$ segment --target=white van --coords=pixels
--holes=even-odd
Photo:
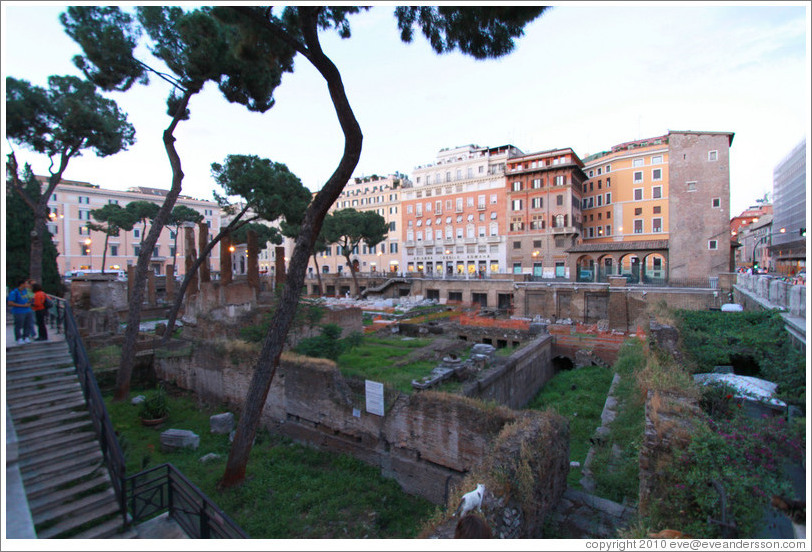
[[[69,281],[75,277],[81,277],[88,274],[101,274],[102,270],[90,269],[78,269],[80,270],[67,271],[64,276],[65,281]],[[127,281],[127,272],[119,269],[105,269],[104,274],[108,274],[115,275],[117,281]]]

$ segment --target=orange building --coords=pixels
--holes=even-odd
[[[581,211],[582,183],[587,179],[582,169],[583,163],[571,148],[563,148],[534,153],[512,158],[507,162],[506,181],[508,236],[507,259],[509,270],[515,274],[531,274],[536,277],[563,278],[569,277],[566,248],[573,246],[581,231],[582,218]]]

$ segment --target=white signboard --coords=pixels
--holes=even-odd
[[[365,382],[366,400],[366,408],[367,412],[381,416],[384,416],[384,388],[383,383],[366,380]]]

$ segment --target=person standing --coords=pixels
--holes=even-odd
[[[35,334],[35,315],[33,310],[29,310],[26,320],[27,333],[29,338],[33,339]],[[37,282],[33,279],[29,278],[27,281],[26,294],[29,302],[29,306],[33,306],[34,292],[32,288]]]
[[[34,333],[29,334],[29,329],[27,325],[29,313],[32,313],[30,306],[30,302],[26,293],[28,284],[27,279],[20,279],[16,287],[9,294],[7,298],[7,302],[10,307],[14,322],[14,331],[15,339],[18,344],[30,343],[30,338]]]
[[[32,309],[35,316],[38,330],[38,336],[35,341],[48,341],[48,334],[46,324],[46,318],[47,312],[46,303],[48,300],[47,296],[38,283],[32,284],[33,296]]]

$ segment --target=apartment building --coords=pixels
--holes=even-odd
[[[582,230],[582,185],[587,178],[583,170],[583,163],[571,148],[562,148],[514,157],[508,160],[505,179],[507,202],[507,269],[514,274],[531,274],[535,277],[552,278],[569,278],[566,249],[574,245]]]
[[[806,160],[806,139],[803,139],[775,168],[773,174],[773,202],[774,210],[773,226],[775,230],[770,247],[770,252],[775,264],[775,270],[782,274],[793,275],[800,271],[805,271],[806,255],[806,207],[807,193]]]
[[[473,277],[482,274],[506,272],[506,246],[507,240],[505,170],[508,160],[523,153],[514,146],[482,147],[470,144],[464,146],[440,150],[434,163],[416,167],[412,174],[413,187],[404,190],[402,203],[404,227],[401,234],[405,243],[404,256],[405,271],[436,275]]]
[[[406,175],[397,172],[386,176],[375,175],[355,178],[346,184],[345,188],[331,208],[329,213],[349,208],[359,211],[373,211],[382,216],[390,227],[386,239],[375,247],[370,247],[362,242],[352,253],[351,258],[359,271],[371,273],[379,272],[396,273],[401,271],[402,248],[401,229],[402,214],[401,209],[401,201],[404,190],[411,187],[411,183]],[[341,273],[350,269],[346,265],[346,260],[338,245],[332,243],[318,256],[319,268],[323,273]],[[308,269],[308,274],[312,276],[315,269],[312,262]]]
[[[730,270],[731,258],[729,204],[729,150],[734,133],[726,132],[671,131],[665,135],[620,144],[583,160],[587,179],[582,185],[583,232],[579,244],[569,249],[570,261],[580,281],[605,281],[610,275],[625,275],[633,282],[643,281],[654,282],[716,274]]]
[[[67,180],[62,180],[57,186],[49,200],[50,220],[47,225],[58,251],[57,266],[60,274],[81,269],[100,270],[103,257],[106,270],[126,270],[128,266],[136,264],[142,241],[150,230],[149,222],[145,227],[139,221],[131,231],[121,230],[118,236],[110,236],[105,257],[105,235],[101,232],[91,232],[86,224],[93,221],[91,211],[112,203],[125,207],[131,201],[150,201],[162,206],[167,190],[144,187],[135,187],[124,191],[108,189],[87,182]],[[185,243],[182,234],[176,237],[176,228],[164,226],[152,253],[150,268],[157,276],[166,274],[168,265],[176,264],[175,274],[184,274]],[[209,239],[218,233],[220,228],[220,206],[215,202],[195,199],[187,196],[179,196],[175,205],[184,205],[199,211],[210,228]],[[215,272],[219,267],[219,249],[212,252],[211,266]],[[48,177],[37,176],[44,185]]]

